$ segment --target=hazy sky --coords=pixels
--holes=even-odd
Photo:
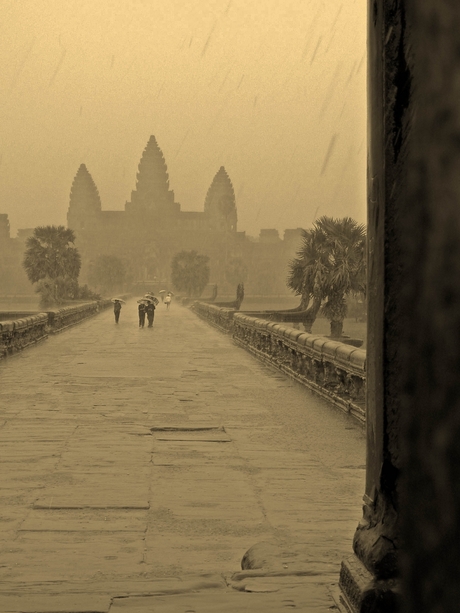
[[[238,211],[238,228],[256,236],[261,228],[308,227],[317,215],[350,216],[365,222],[366,103],[365,98],[366,62],[366,3],[362,0],[77,0],[0,0],[0,59],[2,86],[0,93],[0,213],[9,213],[13,237],[18,228],[50,224],[65,224],[71,183],[80,164],[85,163],[99,190],[104,210],[122,209],[135,186],[137,166],[150,135],[155,134],[168,166],[171,187],[183,210],[203,210],[205,194],[219,166],[224,165],[235,187]]]

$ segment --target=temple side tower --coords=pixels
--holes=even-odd
[[[162,152],[157,143],[155,136],[151,135],[149,140],[145,148],[138,166],[136,189],[131,192],[131,202],[127,204],[127,210],[143,209],[148,211],[163,212],[172,211],[179,207],[174,205],[174,192],[169,189],[169,177],[164,157]]]
[[[220,230],[236,232],[237,226],[237,215],[233,185],[224,167],[222,165],[216,174],[209,188],[205,199],[204,208],[204,213],[208,216],[211,226],[218,230]]]
[[[70,194],[69,207],[67,217],[68,227],[74,230],[77,236],[83,233],[94,225],[96,217],[101,213],[101,202],[98,190],[92,178],[85,165],[81,164],[73,181]]]

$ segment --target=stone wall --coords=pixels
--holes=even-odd
[[[365,414],[366,351],[361,349],[320,336],[306,333],[281,324],[243,314],[230,309],[220,308],[213,305],[195,302],[192,308],[198,315],[219,329],[232,334],[235,343],[249,351],[264,362],[274,366],[334,404],[364,424]]]
[[[47,338],[49,334],[58,333],[86,319],[111,306],[111,300],[101,300],[77,305],[64,307],[56,310],[14,318],[13,313],[8,313],[9,319],[1,319],[0,324],[0,359],[6,357],[31,345]]]

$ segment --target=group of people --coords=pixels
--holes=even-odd
[[[147,293],[145,297],[138,301],[138,305],[139,327],[142,328],[145,326],[145,320],[147,317],[148,327],[153,327],[155,308],[160,303],[153,293]],[[119,299],[113,299],[115,321],[118,325],[123,300]],[[172,293],[168,292],[164,298],[162,294],[162,300],[168,309],[168,311],[172,300]]]
[[[148,327],[153,327],[154,317],[156,305],[158,304],[158,300],[153,296],[150,298],[143,299],[139,301],[138,311],[139,317],[139,327],[143,328],[145,324],[145,319],[147,316]]]

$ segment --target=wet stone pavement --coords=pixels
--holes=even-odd
[[[135,300],[123,306],[119,324],[115,326],[112,312],[106,312],[0,363],[0,613],[216,613],[298,610],[316,612],[334,610],[331,590],[337,582],[341,558],[350,554],[353,534],[359,517],[364,486],[365,439],[361,428],[349,417],[263,364],[186,309],[174,303],[169,312],[159,304],[153,329],[138,329]],[[247,550],[245,569],[240,566]]]

